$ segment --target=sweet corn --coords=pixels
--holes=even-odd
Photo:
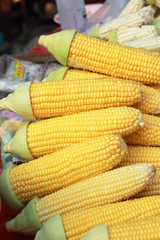
[[[137,12],[138,11],[143,8],[144,4],[145,4],[145,0],[130,0],[123,10],[122,11],[119,16],[120,17],[127,15],[131,13]]]
[[[144,121],[144,125],[143,129],[144,130],[140,129],[135,133],[131,134],[130,136],[125,138],[126,142],[129,144],[139,145],[154,146],[160,146],[160,118],[157,116],[155,116],[147,114],[142,114],[143,116]]]
[[[61,116],[98,109],[101,109],[109,107],[130,106],[136,103],[140,102],[141,98],[140,86],[136,83],[132,81],[126,81],[121,79],[104,77],[103,79],[85,79],[69,80],[65,81],[61,80],[44,82],[34,83],[30,84],[28,99],[24,98],[23,102],[17,100],[23,96],[23,92],[18,89],[12,94],[11,94],[6,98],[0,100],[0,108],[10,110],[15,112],[25,119],[27,113],[30,119],[28,120],[49,118]],[[26,110],[25,106],[30,104],[30,110]],[[28,88],[28,83],[23,84]]]
[[[113,134],[120,135],[123,137],[136,131],[143,126],[143,120],[141,116],[141,112],[137,109],[129,107],[115,107],[97,110],[79,113],[56,118],[52,118],[36,122],[23,124],[18,130],[11,140],[3,147],[4,152],[9,152],[13,154],[29,160],[57,151],[74,143],[78,143],[93,137],[100,136],[108,134]]]
[[[145,188],[149,183],[153,177],[155,173],[156,169],[152,164],[138,164],[116,169],[99,175],[69,186],[49,195],[46,196],[39,199],[32,199],[26,207],[22,211],[19,215],[9,222],[7,224],[7,229],[10,231],[16,231],[25,233],[27,231],[31,231],[30,225],[33,229],[35,225],[39,227],[42,223],[46,221],[50,218],[58,214],[64,215],[64,214],[73,212],[79,210],[104,205],[108,203],[112,203],[120,201],[127,199]]]
[[[146,186],[144,190],[143,190],[139,193],[135,195],[136,198],[141,197],[151,196],[160,195],[160,170],[156,171],[156,173],[153,179],[149,184],[150,185]]]
[[[22,203],[26,203],[33,198],[37,196],[41,197],[51,193],[75,183],[89,178],[110,170],[120,162],[126,155],[127,151],[127,147],[125,143],[121,137],[116,135],[104,135],[106,136],[97,137],[77,144],[73,144],[68,147],[56,152],[34,160],[27,163],[21,164],[19,166],[7,168],[0,176],[0,194],[4,203],[10,208],[17,208],[17,206],[13,204],[12,200],[12,196],[9,196],[8,192],[10,192]],[[10,184],[6,186],[6,177]]]
[[[140,146],[128,145],[128,153],[126,157],[119,163],[117,167],[127,166],[128,165],[140,163],[149,163],[153,164],[156,168],[158,170],[160,170],[160,160],[159,162],[160,156],[160,148],[158,147]]]
[[[111,42],[121,44],[132,41],[140,40],[141,39],[143,40],[147,38],[158,36],[158,33],[156,27],[153,25],[144,25],[146,26],[137,27],[123,28],[112,30],[105,38]]]
[[[111,31],[115,29],[118,29],[126,27],[136,27],[148,24],[152,22],[154,14],[147,10],[151,8],[151,7],[146,9],[142,8],[140,11],[136,12],[121,16],[121,17],[116,18],[109,22],[101,26],[99,30],[99,35],[101,38],[105,38],[107,34]]]
[[[139,82],[151,84],[158,84],[160,81],[160,68],[159,55],[143,49],[139,49],[128,47],[121,45],[112,43],[105,41],[80,33],[76,33],[76,30],[68,30],[46,36],[41,36],[39,40],[39,44],[44,46],[48,48],[49,52],[53,54],[54,56],[61,64],[84,69],[103,74],[121,78],[134,80]]]
[[[154,37],[150,37],[145,39],[141,39],[133,41],[123,43],[123,45],[136,48],[140,48],[152,51],[160,51],[160,36],[156,36]]]

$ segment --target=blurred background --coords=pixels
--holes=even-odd
[[[57,13],[57,9],[55,0],[0,0],[0,55],[5,53],[9,54],[26,53],[36,44],[38,39],[41,34],[47,34],[51,32],[58,27],[60,27],[58,23],[54,21],[54,17]],[[85,4],[89,4],[104,3],[104,0],[94,1],[96,0],[85,0]]]

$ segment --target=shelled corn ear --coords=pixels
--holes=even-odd
[[[33,198],[37,196],[41,197],[54,192],[60,189],[68,186],[75,183],[89,178],[110,170],[120,162],[126,156],[127,152],[127,147],[125,143],[121,137],[116,135],[107,135],[99,137],[93,138],[83,142],[77,144],[73,144],[68,147],[56,152],[34,160],[27,163],[21,164],[18,166],[10,167],[3,171],[3,172],[0,176],[0,194],[4,203],[10,208],[18,209],[18,206],[14,205],[11,199],[13,194],[16,199],[22,203],[26,203]],[[9,185],[5,186],[7,181],[9,181]],[[11,197],[9,195],[11,191]]]
[[[154,37],[150,37],[145,39],[141,39],[133,41],[123,43],[123,45],[130,47],[139,48],[140,48],[152,51],[160,51],[160,36],[156,36]]]
[[[152,179],[155,173],[156,169],[152,164],[138,164],[136,165],[126,166],[126,167],[115,169],[99,175],[69,186],[49,195],[38,199],[32,199],[17,217],[8,222],[6,227],[8,231],[16,231],[25,233],[26,231],[30,232],[29,226],[35,227],[34,226],[39,227],[42,223],[46,221],[50,218],[58,214],[65,215],[68,213],[74,212],[78,210],[104,205],[108,203],[113,203],[127,199],[145,188],[149,183]],[[35,221],[33,222],[33,218]]]
[[[152,164],[157,168],[155,169],[160,170],[160,147],[157,147],[141,146],[127,145],[128,149],[128,153],[126,157],[119,163],[117,167],[127,166],[128,165],[140,163],[150,163]]]
[[[105,38],[111,42],[115,43],[122,44],[126,42],[134,41],[142,39],[146,39],[146,38],[158,36],[158,33],[156,27],[153,25],[144,25],[146,26],[137,27],[123,28],[112,30]]]
[[[145,4],[145,0],[130,0],[128,3],[119,15],[119,17],[121,17],[129,14],[132,13],[136,12],[143,8],[144,4]]]
[[[141,101],[141,92],[140,87],[135,82],[131,81],[126,81],[122,79],[112,78],[108,78],[104,76],[104,78],[99,79],[74,79],[65,81],[61,80],[33,83],[28,84],[28,82],[23,84],[23,91],[20,91],[19,88],[12,94],[5,98],[0,101],[0,108],[10,110],[15,112],[25,119],[28,115],[28,120],[49,118],[61,116],[98,109],[101,109],[109,107],[130,106]],[[28,91],[28,98],[24,98],[23,102],[17,100],[22,98],[25,86]],[[26,104],[30,108],[28,109],[25,108]]]
[[[138,49],[112,43],[89,36],[84,34],[78,33],[74,30],[67,30],[45,36],[42,35],[39,40],[39,44],[47,47],[49,52],[53,54],[54,56],[61,64],[84,69],[103,74],[133,80],[144,83],[157,84],[160,82],[160,66],[159,55],[143,49]]]
[[[29,160],[40,157],[53,152],[57,151],[74,143],[81,142],[90,138],[96,137],[108,134],[113,134],[120,135],[123,137],[136,131],[141,127],[143,127],[144,122],[143,121],[141,112],[137,109],[129,107],[114,107],[100,110],[89,111],[76,114],[69,115],[61,117],[47,119],[31,123],[27,122],[21,126],[13,137],[8,143],[4,145],[3,152],[9,152],[13,154]]]
[[[144,190],[143,190],[139,193],[134,196],[137,197],[144,197],[151,196],[160,195],[160,170],[156,171],[156,173],[153,179],[149,184],[150,185],[146,186]]]
[[[94,72],[84,71],[79,69],[75,69],[70,67],[66,67],[64,66],[60,68],[59,69],[52,72],[44,79],[43,80],[43,81],[47,81],[62,80],[70,79],[68,80],[84,79],[103,78],[106,76],[102,74],[92,73]]]
[[[154,14],[149,10],[151,10],[151,6],[150,8],[141,9],[140,11],[132,13],[116,18],[105,24],[100,27],[99,31],[99,35],[101,38],[105,38],[107,34],[111,31],[115,29],[118,29],[126,27],[136,27],[148,24],[152,22]]]
[[[144,113],[155,115],[159,114],[160,112],[160,92],[157,90],[150,87],[142,84],[140,85],[141,91],[141,102],[134,104],[133,107],[137,108],[143,112]]]
[[[147,114],[142,114],[143,116],[144,124],[143,129],[144,130],[140,129],[135,133],[131,134],[130,136],[125,138],[127,144],[141,145],[152,146],[160,146],[160,117]]]

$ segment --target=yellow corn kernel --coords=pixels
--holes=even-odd
[[[82,237],[88,232],[90,228],[100,224],[104,224],[108,227],[113,225],[134,220],[135,219],[142,219],[147,217],[160,215],[160,196],[154,196],[152,197],[147,197],[131,200],[120,202],[109,204],[102,206],[86,209],[78,211],[61,216],[62,221],[67,239],[71,239],[78,240]]]
[[[120,17],[127,15],[131,13],[133,13],[139,11],[144,6],[145,2],[145,0],[130,0],[123,10],[122,11],[119,16]]]
[[[46,196],[36,201],[36,211],[41,223],[46,221],[53,216],[59,214],[64,214],[75,211],[96,206],[103,205],[109,203],[113,203],[127,199],[132,196],[141,191],[146,187],[152,179],[156,171],[155,167],[151,164],[136,164],[138,165],[133,165],[115,169],[97,176],[75,184],[68,187],[62,189],[52,194]]]
[[[126,165],[141,163],[149,163],[153,164],[156,168],[158,170],[160,170],[160,160],[159,162],[160,156],[160,148],[158,147],[140,146],[128,145],[128,153],[124,160],[120,162],[117,167],[128,166]]]
[[[37,83],[32,83],[30,89],[30,96],[32,109],[35,119],[41,119],[54,117],[67,115],[75,113],[104,108],[110,107],[127,106],[131,106],[136,103],[140,102],[141,99],[140,86],[134,82],[130,81],[126,81],[121,79],[111,78],[104,77],[103,79],[76,79],[64,81],[62,80],[52,81]]]
[[[135,197],[142,197],[151,196],[160,195],[160,170],[158,171],[156,171],[156,173],[153,179],[146,188],[142,191],[135,195]]]
[[[64,76],[63,80],[68,79],[80,79],[95,78],[104,78],[105,76],[106,75],[91,72],[77,69],[69,68],[66,72]]]
[[[125,138],[126,142],[129,144],[139,145],[154,146],[160,146],[160,118],[157,116],[155,116],[147,114],[142,114],[143,116],[144,124],[143,129],[140,129],[136,132]]]
[[[156,115],[160,113],[160,92],[156,89],[154,89],[151,87],[144,85],[141,84],[141,102],[135,104],[134,107],[137,108],[143,112],[149,114]]]
[[[123,223],[117,224],[118,225],[108,226],[107,228],[110,240],[120,240],[124,239],[135,240],[139,240],[154,239],[159,240],[160,238],[159,230],[160,228],[160,216],[153,216],[146,218]]]
[[[106,136],[97,137],[77,144],[73,144],[68,147],[54,153],[50,154],[30,162],[22,164],[11,169],[9,175],[10,185],[13,192],[16,197],[20,202],[25,203],[37,196],[40,197],[51,193],[75,183],[89,178],[110,170],[120,162],[126,155],[127,147],[123,140],[120,136],[114,135],[104,135]]]
[[[137,49],[132,47],[128,47],[121,45],[112,43],[80,33],[76,33],[75,30],[67,30],[59,33],[54,34],[46,36],[42,36],[39,40],[39,44],[48,47],[49,51],[53,54],[58,61],[65,65],[85,69],[90,71],[99,73],[111,76],[134,80],[140,82],[145,83],[158,84],[160,81],[160,66],[159,55],[143,49]],[[56,43],[58,42],[62,48],[60,52],[57,52]],[[63,47],[67,44],[67,50],[64,55]]]

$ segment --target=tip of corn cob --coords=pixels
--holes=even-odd
[[[105,240],[109,240],[110,238],[109,239],[109,234],[106,226],[104,225],[106,224],[100,224],[102,225],[98,225],[89,230],[87,234],[83,237],[82,236],[81,240],[100,240],[98,239]]]
[[[159,36],[160,34],[160,19],[154,19],[152,23],[152,25],[154,25],[155,26]]]
[[[141,112],[140,111],[138,116],[139,124],[142,128],[144,126],[145,122],[143,120],[143,116]]]
[[[37,215],[35,206],[37,199],[38,198],[35,198],[31,200],[26,206],[15,218],[11,220],[6,223],[6,227],[7,231],[12,232],[16,232],[23,233],[29,235],[35,235],[36,232],[41,228],[42,224],[41,224]]]
[[[52,72],[42,81],[50,81],[59,80],[63,80],[64,76],[66,72],[69,68],[70,67],[65,66],[60,68],[59,69]]]
[[[6,153],[10,153],[15,155],[23,159],[25,155],[25,159],[27,160],[31,160],[34,159],[29,150],[27,142],[27,127],[30,122],[25,122],[27,123],[22,124],[18,130],[16,131],[15,135],[11,138],[9,142],[3,146],[3,151]]]
[[[110,32],[108,34],[105,38],[109,40],[108,41],[115,43],[118,43],[117,34],[117,29],[115,29]]]
[[[5,98],[1,100],[0,101],[0,110],[4,110],[5,109],[14,112],[21,117],[25,119],[34,120],[35,120],[32,109],[30,99],[30,86],[32,82],[22,83],[18,88],[17,86],[16,90],[11,94],[10,94]]]
[[[43,239],[50,240],[66,240],[65,230],[64,229],[62,221],[60,215],[57,215],[53,217],[46,221],[42,227],[37,233],[35,237],[35,240],[45,240]]]
[[[68,29],[70,30],[65,30],[60,32],[44,36],[43,34],[39,39],[38,44],[39,44],[47,48],[50,53],[55,57],[58,62],[65,66],[67,65],[67,62],[68,54],[72,40],[76,32],[76,29]]]
[[[2,199],[2,200],[8,209],[9,209],[13,212],[18,212],[23,209],[25,205],[20,202],[14,194],[11,188],[9,178],[10,180],[9,173],[10,175],[10,170],[14,167],[16,167],[13,165],[4,170],[0,176],[0,195]]]

